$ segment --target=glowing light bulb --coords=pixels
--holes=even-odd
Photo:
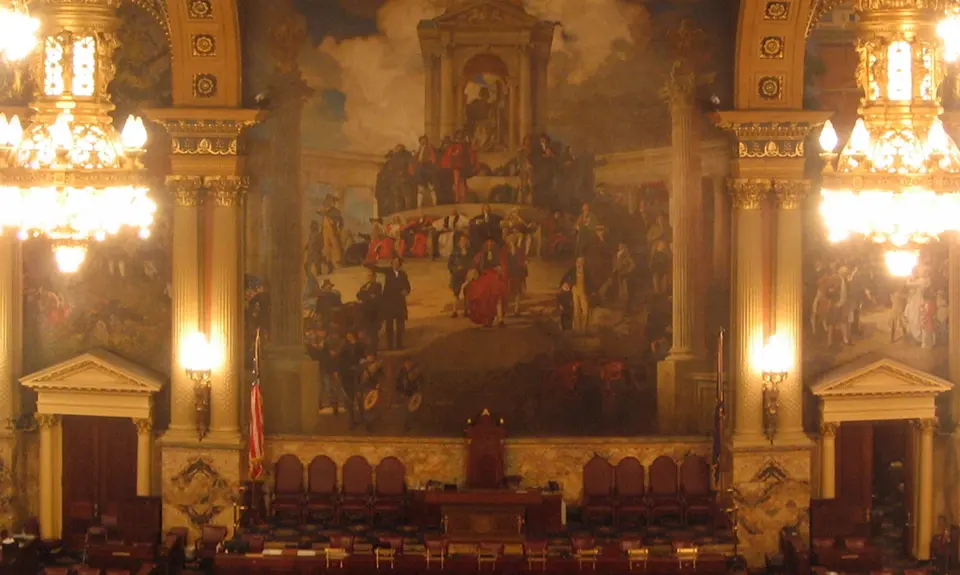
[[[204,334],[198,332],[190,335],[184,340],[181,351],[181,363],[184,369],[191,371],[209,371],[214,368],[216,361],[215,353],[211,344]]]
[[[944,43],[944,57],[949,62],[956,61],[960,55],[960,11],[956,8],[952,8],[947,14],[944,19],[939,22],[937,26],[937,33]]]
[[[936,118],[928,133],[927,140],[927,147],[928,153],[944,154],[949,151],[949,138],[940,119]]]
[[[21,143],[23,135],[23,130],[21,122],[18,116],[14,115],[10,120],[6,127],[4,137],[5,135],[5,142],[12,147],[17,147]]]
[[[838,143],[838,137],[835,129],[831,121],[827,120],[822,128],[819,139],[820,146],[823,152],[830,153],[834,152]]]
[[[871,143],[870,134],[862,118],[858,118],[852,132],[847,146],[849,153],[853,154],[866,155],[871,147]]]
[[[121,133],[121,142],[124,148],[128,150],[141,150],[146,141],[146,133],[144,128],[142,122],[131,114],[127,119]]]
[[[72,146],[72,135],[71,124],[72,116],[67,113],[60,113],[53,125],[49,129],[51,138],[56,146],[61,149],[70,149]]]
[[[895,277],[907,277],[911,276],[918,263],[919,255],[917,251],[909,250],[890,250],[884,253],[885,262],[890,273]]]
[[[771,335],[762,351],[760,368],[762,372],[769,373],[785,373],[789,371],[792,366],[792,355],[790,347],[786,339],[779,335]]]
[[[141,228],[139,231],[139,237],[144,240],[149,238],[151,234],[150,230],[147,228]]]
[[[85,260],[87,248],[82,245],[72,245],[68,244],[55,246],[54,250],[55,256],[59,270],[64,273],[75,273]]]

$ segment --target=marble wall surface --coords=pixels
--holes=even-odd
[[[775,553],[779,545],[779,535],[782,528],[791,526],[805,536],[809,533],[809,510],[811,495],[811,473],[813,450],[812,445],[804,448],[777,448],[773,447],[748,450],[735,450],[732,459],[732,496],[737,508],[738,535],[740,539],[740,550],[751,566],[763,566],[765,553]]]
[[[191,536],[197,536],[200,526],[209,523],[233,527],[234,521],[234,506],[241,479],[241,452],[236,449],[220,449],[204,446],[196,448],[166,447],[162,449],[162,470],[163,526],[165,530],[172,527],[185,526],[190,530]],[[247,474],[243,469],[243,478]]]
[[[655,437],[651,438],[577,438],[523,439],[507,440],[505,448],[508,475],[520,475],[530,485],[542,485],[549,481],[558,481],[562,486],[565,500],[572,504],[580,500],[582,489],[582,467],[596,452],[614,463],[627,456],[637,457],[646,467],[658,456],[666,454],[678,460],[690,452],[709,457],[712,449],[709,439],[693,437]],[[387,456],[398,457],[406,465],[408,485],[415,487],[431,480],[453,482],[465,478],[466,445],[463,439],[426,439],[386,438],[370,439],[305,437],[301,436],[276,436],[267,438],[265,449],[266,460],[272,462],[282,455],[289,453],[297,455],[306,467],[317,454],[331,457],[339,466],[350,456],[361,455],[374,465]]]

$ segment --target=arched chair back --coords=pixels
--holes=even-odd
[[[343,477],[342,479],[343,493],[350,496],[369,495],[372,489],[372,469],[370,465],[363,456],[355,455],[347,459],[342,468]]]
[[[667,496],[676,495],[679,489],[678,476],[678,468],[676,462],[669,456],[663,455],[656,458],[650,466],[650,472],[649,489],[651,494],[658,496]]]
[[[617,495],[623,497],[642,497],[645,493],[645,485],[644,466],[634,457],[626,457],[620,461],[616,467],[615,475]]]
[[[284,454],[276,461],[274,471],[274,493],[283,495],[298,494],[302,494],[304,490],[304,471],[303,464],[296,455],[290,454]]]
[[[680,485],[684,495],[703,496],[709,494],[710,490],[710,466],[702,456],[691,454],[685,457],[680,467]]]
[[[308,487],[310,495],[329,495],[335,493],[337,489],[337,470],[335,462],[329,457],[325,455],[317,455],[310,463],[308,469]]]
[[[406,492],[405,473],[405,466],[398,458],[390,456],[383,459],[377,466],[375,470],[376,494],[382,496],[393,496],[402,495]]]
[[[583,466],[583,483],[584,495],[587,497],[606,497],[612,494],[614,482],[614,468],[606,459],[598,455],[596,455]]]

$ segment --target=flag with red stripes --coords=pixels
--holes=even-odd
[[[260,334],[258,329],[255,340],[254,361],[255,378],[251,389],[249,439],[249,474],[251,480],[257,480],[263,473],[263,463],[264,441],[262,399],[260,380]]]

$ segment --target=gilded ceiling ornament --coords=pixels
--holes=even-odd
[[[192,36],[191,42],[192,46],[192,55],[200,57],[209,57],[216,56],[216,40],[214,36],[210,34],[197,34]]]
[[[756,210],[760,208],[764,199],[770,191],[772,183],[767,179],[735,178],[728,179],[728,188],[730,192],[734,209],[743,210]]]
[[[782,100],[783,96],[783,92],[784,76],[764,76],[759,79],[758,86],[758,93],[761,99],[769,101]]]
[[[186,2],[187,6],[188,17],[192,19],[213,19],[213,8],[211,0],[183,0]]]
[[[211,73],[203,73],[201,74],[195,74],[193,80],[193,96],[199,98],[211,98],[217,95],[217,76]]]
[[[779,36],[769,36],[764,38],[761,40],[760,51],[760,57],[763,59],[782,59],[784,56],[784,38]]]
[[[771,1],[766,3],[764,11],[764,20],[788,20],[790,2],[781,0],[782,1]]]

